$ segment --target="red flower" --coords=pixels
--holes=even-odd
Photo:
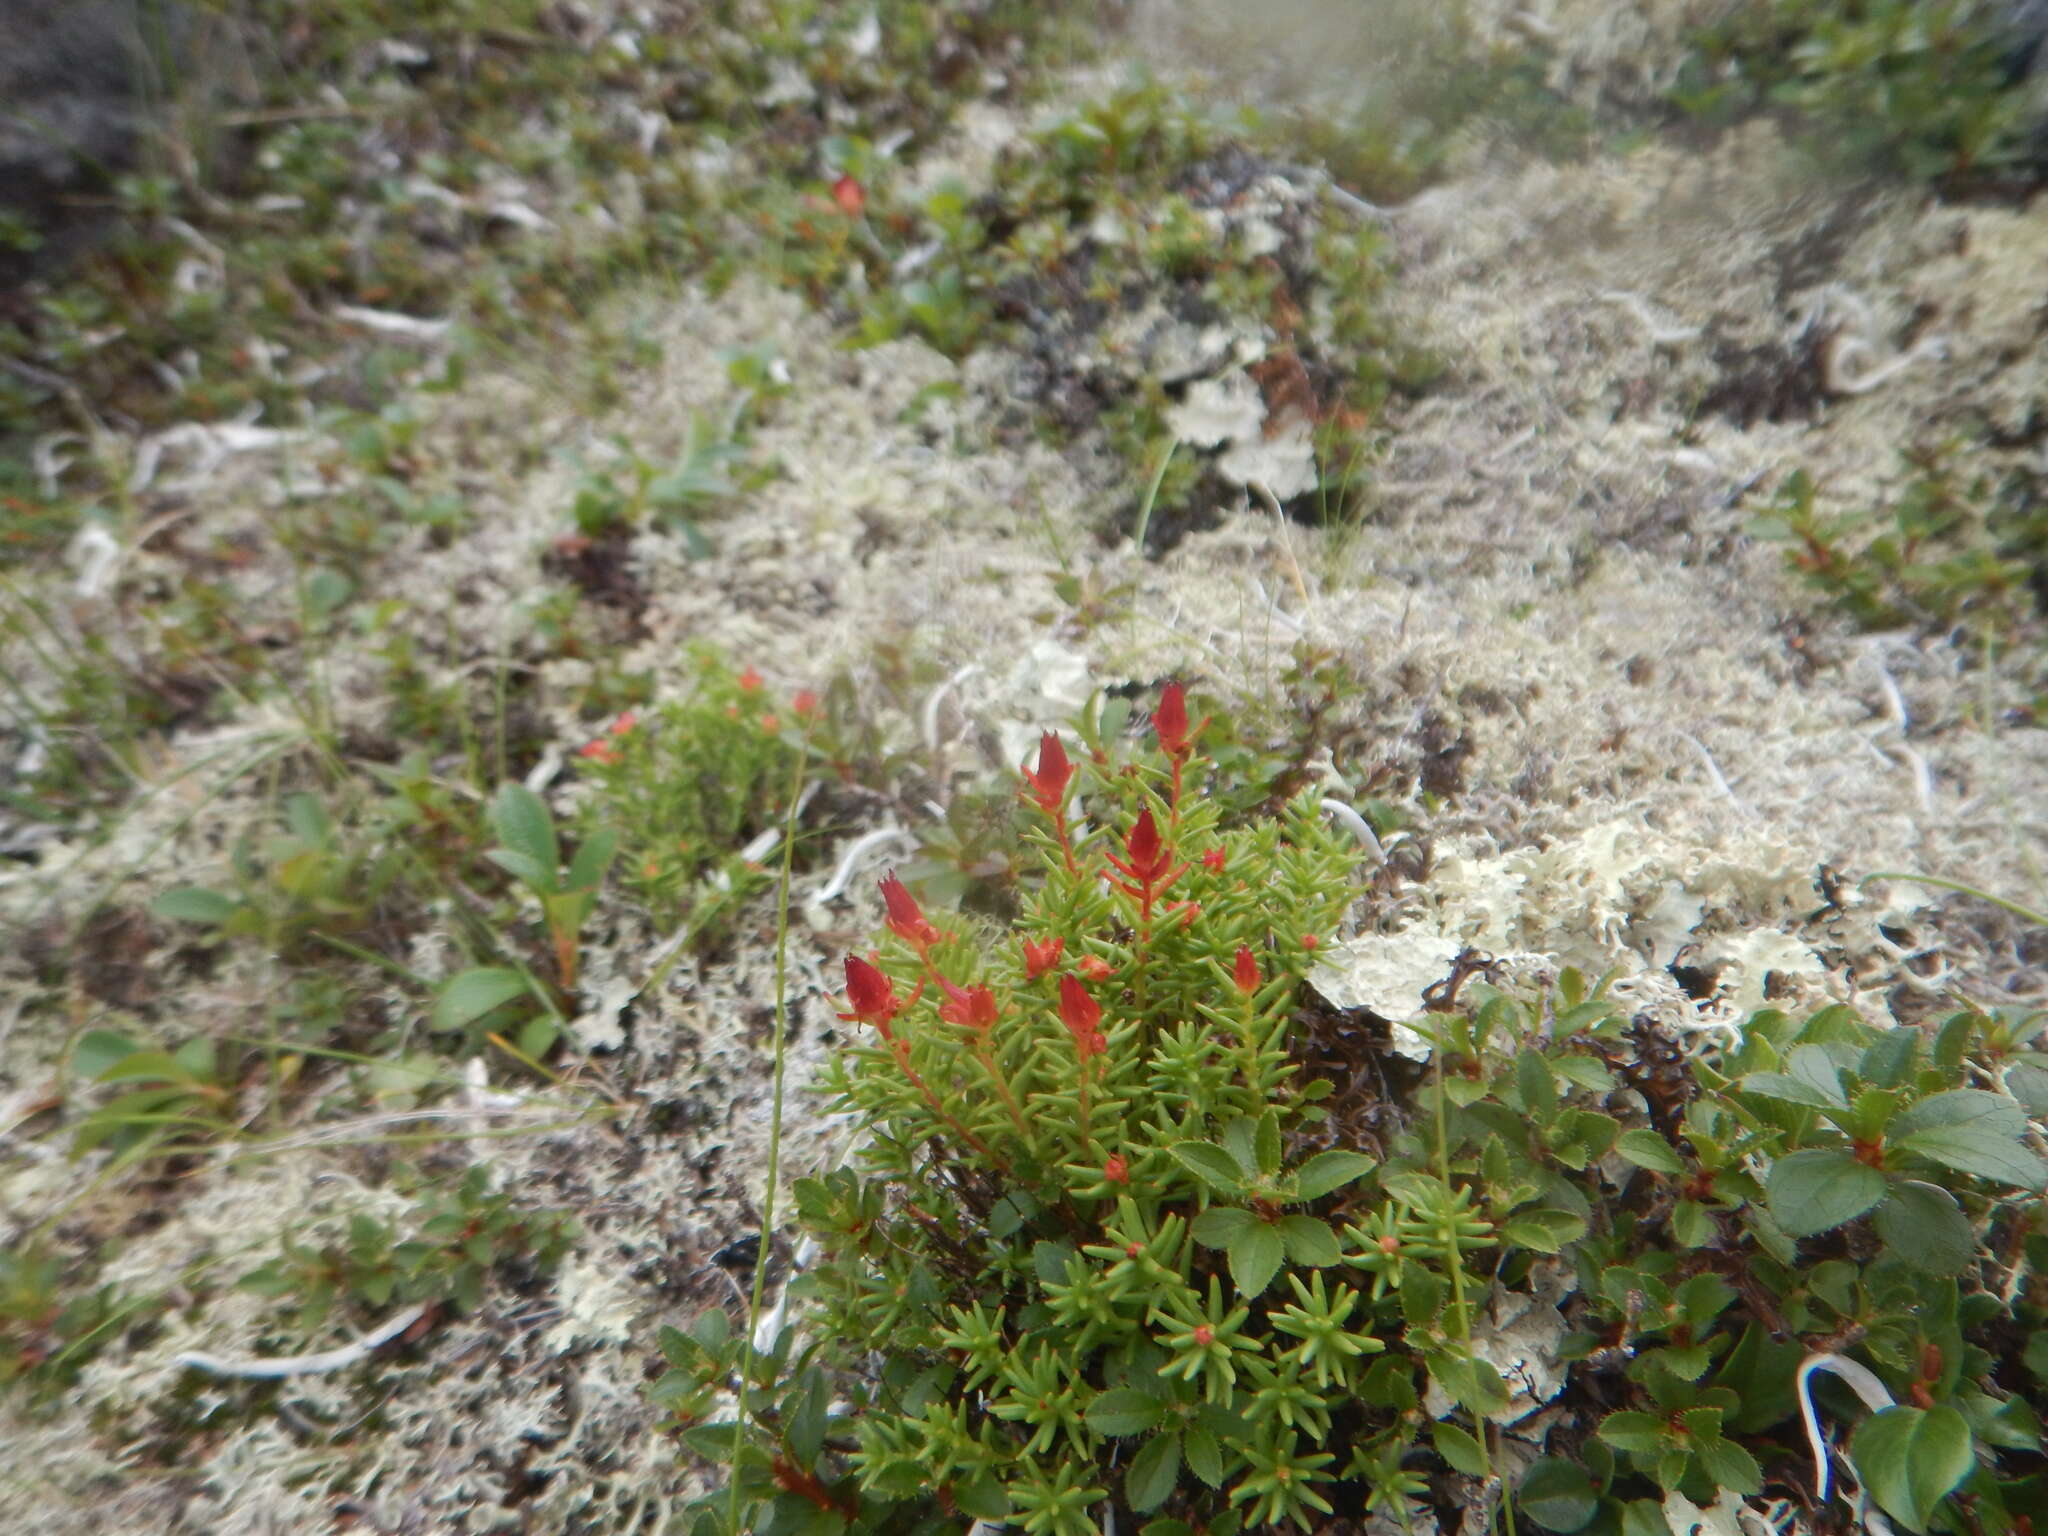
[[[1036,980],[1056,965],[1061,955],[1064,945],[1064,937],[1054,937],[1037,943],[1027,940],[1022,942],[1027,971],[1027,980]]]
[[[792,712],[799,719],[807,720],[817,712],[820,706],[819,696],[813,690],[801,689],[794,694],[791,701]]]
[[[896,996],[892,982],[877,966],[859,957],[847,956],[844,963],[850,1012],[837,1015],[841,1020],[865,1023],[877,1029],[885,1040],[893,1039],[889,1024],[906,1004]]]
[[[1103,1170],[1104,1177],[1108,1182],[1123,1185],[1129,1185],[1128,1165],[1125,1158],[1120,1154],[1112,1154],[1106,1159]]]
[[[1235,957],[1233,981],[1239,992],[1250,995],[1258,989],[1261,979],[1256,959],[1249,947],[1240,946]]]
[[[939,940],[940,934],[924,917],[918,904],[893,870],[880,884],[887,912],[886,925],[922,955],[931,944]]]
[[[1060,989],[1060,1011],[1062,1020],[1074,1038],[1078,1055],[1083,1062],[1106,1049],[1106,1041],[1099,1028],[1102,1008],[1072,974],[1061,976]]]
[[[1026,766],[1021,770],[1029,785],[1028,794],[1049,817],[1058,818],[1073,770],[1057,733],[1047,731],[1042,735],[1036,771]]]
[[[578,756],[606,765],[616,764],[619,760],[619,755],[609,743],[602,739],[597,739],[586,743],[579,750]]]
[[[636,712],[628,711],[614,721],[609,731],[614,737],[626,735],[638,725],[638,718]]]
[[[755,668],[749,664],[737,678],[738,688],[744,693],[758,692],[762,685],[762,678]]]
[[[1189,751],[1188,726],[1184,686],[1175,681],[1164,689],[1153,717],[1155,733],[1162,749],[1171,757],[1181,757]]]
[[[1105,960],[1098,956],[1091,955],[1083,958],[1078,962],[1078,970],[1090,980],[1099,982],[1108,979],[1113,972],[1112,966]]]
[[[1201,861],[1207,870],[1218,875],[1224,871],[1226,862],[1225,849],[1218,847],[1210,850],[1202,855]]]
[[[996,1022],[998,1010],[993,991],[987,985],[976,985],[961,989],[941,980],[940,984],[949,1000],[939,1008],[942,1021],[980,1031],[988,1030]]]
[[[831,192],[834,202],[848,217],[859,217],[864,209],[865,193],[861,183],[850,174],[842,174],[832,183]]]
[[[1108,854],[1108,861],[1131,879],[1133,886],[1125,888],[1131,894],[1149,899],[1165,889],[1186,867],[1172,863],[1171,851],[1161,837],[1148,806],[1143,812],[1127,836],[1124,860]]]
[[[779,731],[780,721],[773,712],[763,714],[759,722],[762,730],[771,734]]]

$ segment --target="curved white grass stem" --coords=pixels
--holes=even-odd
[[[341,1347],[320,1353],[293,1357],[258,1357],[236,1360],[195,1351],[174,1356],[173,1364],[219,1376],[247,1379],[278,1379],[298,1375],[331,1373],[359,1363],[377,1349],[411,1328],[427,1311],[427,1303],[417,1304],[401,1311],[374,1330]]]

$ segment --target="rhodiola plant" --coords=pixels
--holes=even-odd
[[[879,947],[844,958],[843,1039],[823,1087],[861,1132],[851,1164],[796,1184],[797,1213],[823,1256],[805,1268],[794,1324],[738,1335],[717,1312],[663,1338],[672,1369],[655,1388],[695,1451],[730,1467],[728,1483],[696,1508],[699,1536],[967,1531],[978,1520],[1042,1536],[1178,1536],[1378,1521],[1425,1530],[1444,1503],[1496,1505],[1561,1536],[1669,1536],[1668,1501],[1759,1497],[1800,1456],[1811,1363],[1867,1377],[1869,1412],[1821,1394],[1826,1414],[1845,1417],[1846,1465],[1897,1524],[1960,1536],[2021,1536],[2044,1499],[2030,1474],[2039,1434],[2004,1319],[2041,1315],[2020,1281],[2048,1250],[2032,1229],[2043,1167],[2027,1144],[2048,1072],[2027,1027],[1962,1018],[1937,1031],[1877,1027],[1835,1008],[1800,1023],[1767,1009],[1731,1045],[1692,1053],[1573,970],[1521,997],[1461,966],[1410,1024],[1432,1045],[1426,1069],[1381,1059],[1352,1025],[1334,1061],[1304,980],[1355,894],[1352,845],[1304,798],[1272,820],[1228,829],[1178,688],[1154,712],[1155,751],[1133,764],[1047,734],[1019,790],[1041,879],[1009,928],[927,910],[892,873]],[[1545,1423],[1545,1455],[1509,1480],[1503,1426]],[[1503,1345],[1501,1329],[1548,1315],[1550,1343]],[[2048,1330],[2024,1356],[2048,1379]]]

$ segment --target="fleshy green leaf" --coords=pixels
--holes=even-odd
[[[1770,1213],[1783,1229],[1794,1236],[1807,1236],[1830,1230],[1862,1215],[1884,1197],[1888,1186],[1881,1171],[1859,1162],[1847,1151],[1823,1148],[1797,1151],[1778,1160],[1771,1169],[1766,1188]]]
[[[1881,1410],[1859,1425],[1850,1440],[1851,1458],[1865,1487],[1887,1513],[1917,1531],[1925,1531],[1936,1505],[1968,1476],[1975,1463],[1969,1426],[1957,1410],[1943,1405],[1928,1409],[1900,1406]]]

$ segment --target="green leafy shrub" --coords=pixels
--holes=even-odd
[[[67,1291],[62,1261],[35,1244],[23,1243],[0,1251],[0,1391],[14,1386],[36,1393],[62,1389],[116,1332],[154,1311],[159,1304],[151,1299],[125,1296],[112,1286]]]
[[[689,919],[698,932],[710,932],[738,903],[760,890],[767,876],[745,847],[779,822],[795,766],[805,750],[801,731],[819,708],[816,697],[801,691],[784,705],[772,699],[751,667],[735,672],[713,651],[700,647],[694,654],[694,677],[687,697],[621,716],[580,751],[581,770],[597,787],[582,811],[587,836],[616,836],[620,851],[620,877],[627,890],[664,927]]]
[[[1760,1494],[1767,1469],[1805,1452],[1799,1414],[1816,1364],[1869,1374],[1877,1400],[1850,1437],[1849,1464],[1888,1514],[1916,1531],[2016,1533],[2040,1506],[2037,1358],[2043,1303],[2014,1289],[2048,1248],[2033,1226],[2047,1172],[2029,1118],[2048,1105],[2047,1017],[1959,1015],[1937,1030],[1870,1026],[1849,1009],[1756,1014],[1726,1050],[1688,1056],[1675,1037],[1568,970],[1547,996],[1516,996],[1461,968],[1412,1025],[1431,1045],[1428,1067],[1317,1076],[1339,1046],[1298,1003],[1301,983],[1351,897],[1347,854],[1305,799],[1265,822],[1220,828],[1176,686],[1154,716],[1160,754],[1124,767],[1095,752],[1078,771],[1052,734],[1025,779],[1043,881],[1008,934],[940,929],[892,876],[884,948],[846,961],[848,1042],[826,1085],[865,1133],[854,1165],[797,1183],[797,1211],[823,1256],[803,1279],[804,1320],[755,1342],[716,1313],[662,1340],[671,1369],[655,1389],[695,1452],[731,1466],[731,1482],[697,1507],[699,1532],[959,1531],[979,1519],[1046,1536],[1134,1530],[1170,1536],[1382,1518],[1412,1527],[1447,1476],[1495,1498],[1499,1428],[1557,1404],[1550,1454],[1501,1495],[1548,1531],[1668,1536],[1663,1501]],[[1552,1384],[1496,1364],[1499,1320],[1552,1310]],[[1820,1392],[1830,1417],[1857,1409]]]
[[[2043,592],[2039,575],[2048,559],[2048,515],[2028,477],[1970,470],[1960,444],[1910,450],[1904,457],[1912,476],[1896,498],[1876,507],[1839,513],[1822,510],[1817,483],[1802,470],[1790,475],[1753,527],[1756,534],[1788,543],[1787,561],[1805,582],[1827,595],[1849,616],[1867,629],[1910,628],[1928,632],[1959,631],[1977,644],[2027,653],[2039,673]]]
[[[395,1302],[448,1303],[465,1312],[477,1309],[490,1274],[523,1267],[544,1272],[553,1270],[575,1242],[578,1228],[567,1214],[523,1208],[511,1191],[489,1192],[487,1169],[476,1164],[453,1189],[429,1191],[399,1223],[388,1223],[360,1213],[349,1222],[347,1241],[314,1247],[286,1234],[279,1257],[242,1276],[236,1284],[263,1297],[297,1299],[297,1327],[309,1332],[319,1327],[337,1304],[352,1303],[376,1312]]]
[[[1987,0],[1740,0],[1714,25],[1702,30],[1673,95],[1680,106],[1703,115],[1723,116],[1769,103],[1796,108],[1825,130],[1830,144],[1924,177],[2040,171],[2040,106],[2015,63],[2020,41],[2005,28],[2006,7]]]

